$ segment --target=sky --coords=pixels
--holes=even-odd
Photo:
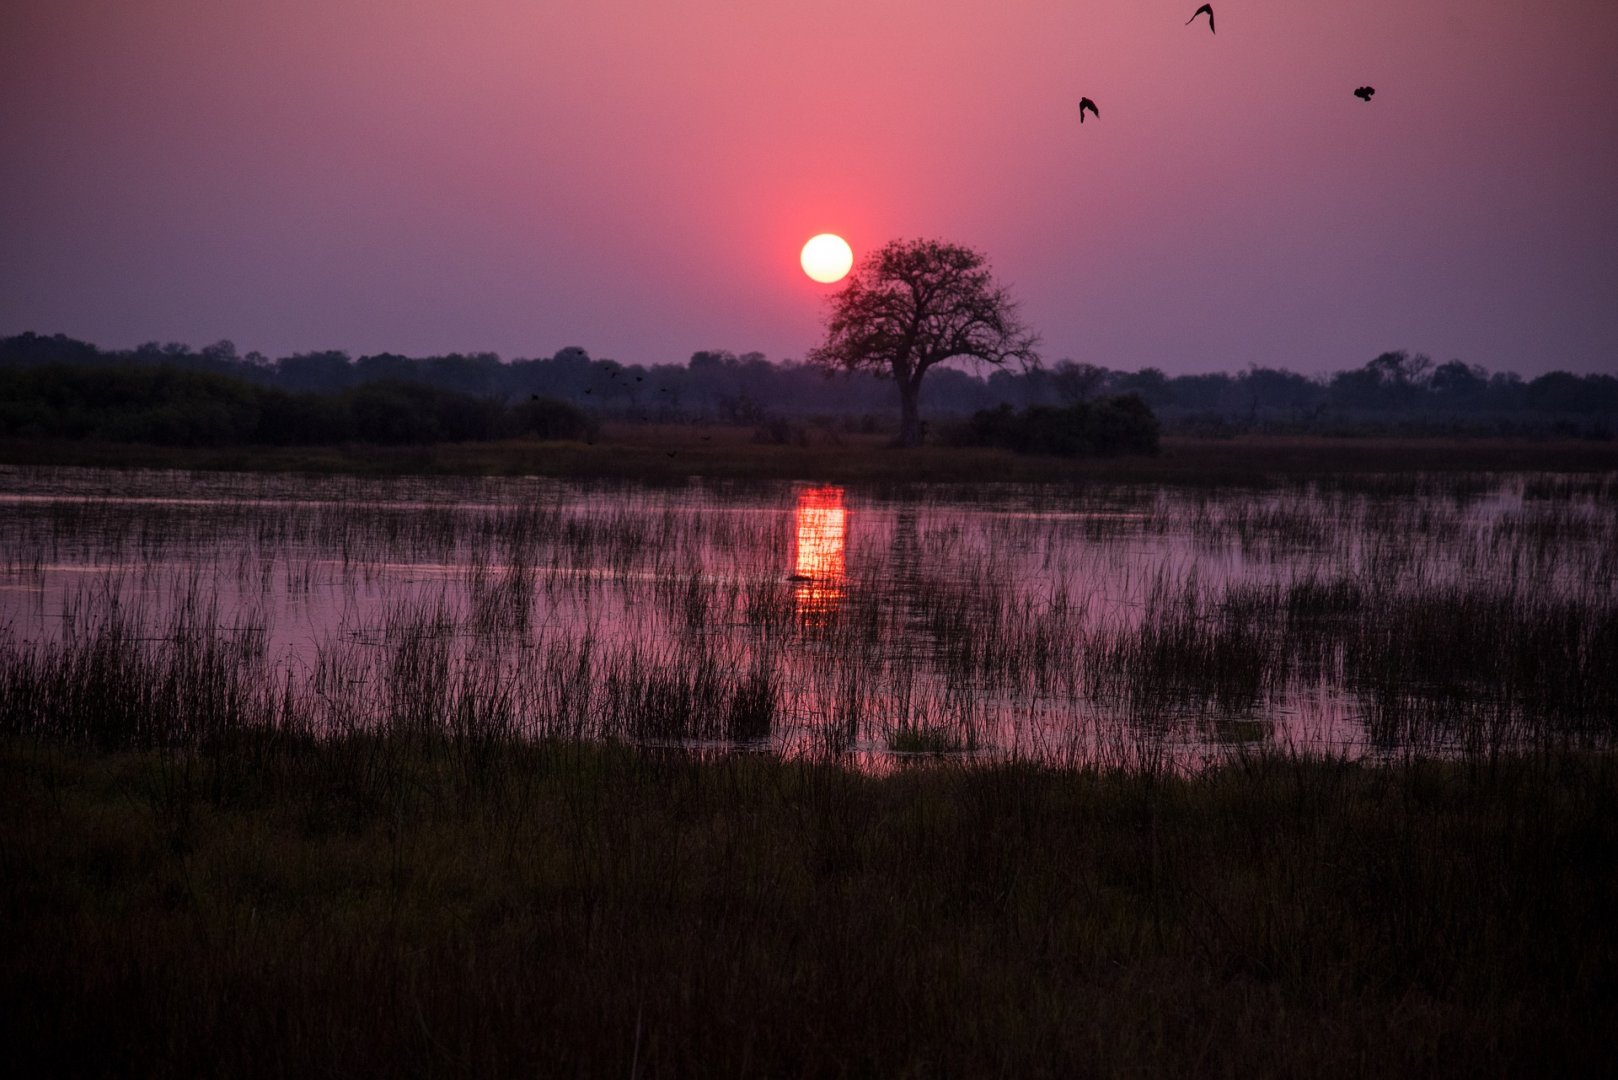
[[[1392,348],[1522,373],[1618,371],[1618,4],[1604,0],[1219,0],[1213,34],[1188,0],[9,0],[0,6],[0,334],[61,332],[108,348],[227,339],[272,357],[313,350],[547,356],[568,345],[627,363],[682,363],[696,350],[761,351],[774,361],[800,358],[821,339],[829,294],[798,268],[799,247],[817,232],[839,232],[860,256],[893,239],[933,237],[981,250],[1043,340],[1043,358],[1182,373],[1274,366],[1311,374],[1353,368]],[[1101,115],[1079,122],[1079,97],[1095,100]]]

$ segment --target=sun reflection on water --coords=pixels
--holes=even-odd
[[[847,512],[844,506],[844,489],[835,485],[800,490],[796,510],[796,554],[792,579],[795,583],[794,600],[799,618],[810,624],[824,623],[835,612],[844,592]]]

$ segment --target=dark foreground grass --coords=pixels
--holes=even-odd
[[[353,737],[324,742],[248,733],[201,752],[94,752],[13,737],[0,748],[0,1038],[18,1075],[1143,1075],[1286,1076],[1599,1074],[1618,1054],[1618,769],[1611,757],[1564,754],[1385,767],[1264,758],[1194,778],[1058,770],[1025,764],[920,767],[877,778],[822,764],[737,755],[708,761],[617,746]]]
[[[1327,485],[1368,474],[1402,476],[1491,472],[1607,473],[1618,469],[1618,442],[1571,440],[1276,436],[1247,436],[1230,439],[1164,437],[1159,455],[1071,459],[1022,455],[983,447],[894,449],[883,436],[843,436],[838,443],[801,446],[759,445],[750,428],[687,425],[609,426],[597,444],[514,440],[492,443],[448,443],[415,447],[374,446],[181,448],[62,440],[0,440],[0,462],[18,465],[58,465],[370,475],[531,475],[658,484],[682,483],[692,476],[732,480],[795,480],[856,484],[1021,482],[1263,486],[1315,481]]]

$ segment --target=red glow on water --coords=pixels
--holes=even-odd
[[[844,489],[832,486],[805,489],[799,493],[796,511],[795,599],[800,617],[819,618],[829,614],[841,599],[845,574],[845,555],[847,512],[844,506]]]

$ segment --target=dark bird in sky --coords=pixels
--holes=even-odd
[[[1364,101],[1369,102],[1375,92],[1374,88],[1370,86],[1362,86],[1353,91],[1354,95]]]
[[[1099,118],[1099,112],[1094,102],[1087,97],[1082,97],[1079,104],[1080,120],[1081,124],[1084,122],[1086,110],[1095,115]]]
[[[1213,10],[1210,4],[1203,4],[1196,10],[1191,18],[1187,20],[1187,25],[1194,21],[1196,17],[1206,13],[1209,19],[1210,33],[1215,31]]]

